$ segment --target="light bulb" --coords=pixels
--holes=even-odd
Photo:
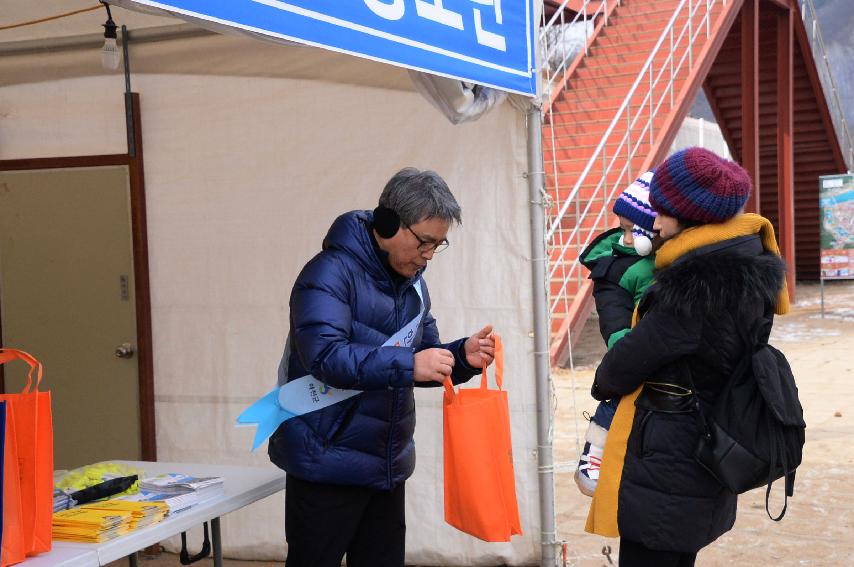
[[[121,55],[118,47],[116,38],[107,37],[105,40],[102,50],[102,65],[105,69],[112,70],[116,70],[119,66]]]
[[[118,68],[121,56],[117,46],[117,27],[111,17],[109,5],[105,4],[108,15],[107,21],[103,24],[105,41],[102,50],[102,65],[105,69],[114,70]]]

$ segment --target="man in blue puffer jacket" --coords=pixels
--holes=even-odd
[[[348,567],[403,566],[405,538],[404,487],[415,466],[414,432],[415,410],[413,386],[438,386],[449,374],[455,383],[467,381],[493,360],[494,342],[489,324],[470,337],[442,344],[435,320],[430,313],[430,297],[421,275],[434,254],[448,247],[447,235],[452,223],[460,224],[462,211],[444,181],[435,172],[405,168],[390,179],[383,191],[376,210],[354,211],[336,218],[324,241],[322,251],[303,268],[292,290],[290,301],[290,336],[280,372],[282,382],[310,375],[333,388],[362,391],[359,395],[284,422],[271,437],[268,450],[272,462],[287,471],[286,508],[287,567],[338,567],[346,553]],[[393,335],[423,313],[410,346],[382,346]]]

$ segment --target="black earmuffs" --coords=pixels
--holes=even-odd
[[[383,206],[379,206],[373,210],[373,228],[379,236],[385,239],[389,239],[396,235],[400,228],[400,218],[394,210]]]

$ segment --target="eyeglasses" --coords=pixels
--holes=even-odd
[[[418,246],[418,250],[424,252],[431,251],[435,253],[439,253],[448,248],[450,242],[446,239],[443,239],[437,242],[423,239],[408,226],[406,228],[417,240],[419,244]]]

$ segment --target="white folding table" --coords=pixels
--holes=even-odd
[[[211,522],[211,543],[215,567],[222,567],[222,557],[219,517],[284,490],[285,486],[285,473],[276,467],[255,467],[132,461],[115,461],[145,471],[145,477],[166,473],[182,473],[200,477],[220,476],[224,479],[223,491],[184,511],[168,516],[163,521],[107,542],[96,544],[62,542],[54,541],[52,553],[28,559],[20,567],[44,567],[50,566],[73,567],[87,567],[102,566],[121,558],[129,557],[132,567],[136,565],[137,552],[206,522]]]
[[[99,567],[98,555],[96,551],[92,549],[80,549],[65,547],[58,547],[55,541],[52,551],[29,558],[19,565],[21,567]]]

